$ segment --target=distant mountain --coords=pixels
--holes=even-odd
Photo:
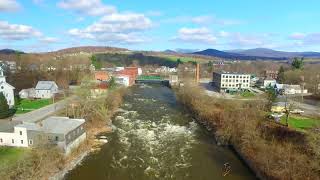
[[[0,49],[0,54],[4,54],[8,55],[17,53],[18,52],[22,53],[23,55],[24,53],[24,52],[11,49],[2,49],[1,51]]]
[[[210,56],[218,57],[223,58],[227,58],[234,59],[242,56],[244,56],[236,53],[234,53],[221,51],[214,49],[207,49],[205,50],[192,53],[193,54],[199,55]]]
[[[128,49],[122,48],[113,47],[103,46],[83,46],[79,47],[75,47],[63,49],[57,51],[51,52],[49,53],[60,54],[71,54],[83,52],[88,53],[96,53],[111,52],[124,51],[128,51]]]
[[[163,51],[164,53],[169,54],[175,54],[179,53],[173,50],[168,49],[168,50]]]
[[[313,57],[315,58],[320,57],[320,53],[316,52],[292,52],[278,51],[270,49],[264,48],[254,48],[256,49],[238,50],[231,50],[227,52],[233,53],[242,54],[240,55],[249,56],[265,57],[272,58],[283,58],[302,57]]]
[[[193,53],[199,51],[199,49],[183,49],[179,48],[174,50],[179,53],[185,53],[183,54],[188,53]]]

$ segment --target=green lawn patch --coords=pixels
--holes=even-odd
[[[20,101],[19,105],[16,106],[17,112],[15,113],[20,114],[21,114],[29,112],[43,107],[48,105],[52,104],[52,99],[40,99],[34,100],[24,99]]]
[[[137,80],[162,80],[163,78],[159,76],[152,76],[142,75],[138,77]]]
[[[22,148],[8,147],[0,147],[0,169],[11,165],[12,164],[13,164],[25,155],[26,151],[27,150]]]
[[[318,119],[314,119],[298,116],[291,115],[288,121],[289,127],[295,128],[295,129],[300,131],[304,131],[311,128],[318,126],[320,126],[320,120]],[[281,119],[281,123],[284,124],[285,124],[285,118],[286,120],[285,114]]]
[[[245,91],[246,92],[242,92],[241,95],[240,93],[241,97],[247,98],[250,98],[255,96],[255,94],[251,92]]]

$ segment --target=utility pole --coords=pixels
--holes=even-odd
[[[304,80],[305,80],[304,76],[301,76],[302,84],[301,82],[301,87],[302,91],[301,94],[302,104],[304,100],[304,90],[305,84]]]

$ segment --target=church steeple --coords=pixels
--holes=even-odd
[[[0,65],[0,84],[2,82],[6,82],[6,79],[4,75],[4,70],[3,66]]]

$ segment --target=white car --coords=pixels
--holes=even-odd
[[[300,114],[304,113],[304,111],[300,109],[295,109],[290,112],[293,114]]]

